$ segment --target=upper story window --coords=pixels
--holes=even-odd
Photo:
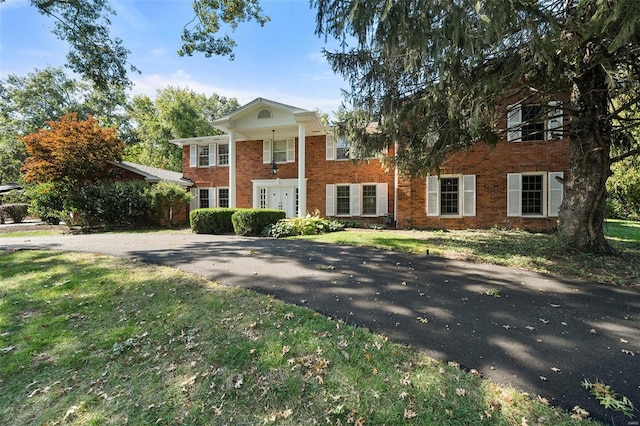
[[[190,145],[190,167],[202,167],[225,166],[229,164],[229,144],[209,144],[207,145]]]
[[[198,146],[198,165],[201,166],[209,166],[210,164],[210,148],[207,144],[207,146]]]
[[[335,157],[337,160],[348,159],[350,158],[350,155],[349,144],[346,139],[339,139],[336,143],[336,155]]]
[[[563,138],[563,112],[561,104],[555,101],[549,103],[547,107],[537,104],[519,104],[509,106],[507,112],[507,140],[515,142],[526,141],[534,141],[555,140]]]
[[[282,163],[286,162],[287,158],[287,140],[274,140],[273,143],[273,160],[277,163]]]
[[[227,166],[229,163],[229,145],[227,144],[221,144],[219,145],[218,146],[218,162],[217,164],[221,166]]]
[[[263,140],[263,163],[268,164],[274,161],[277,163],[286,163],[295,162],[295,138],[288,138],[284,140],[277,140],[273,141],[268,139]]]

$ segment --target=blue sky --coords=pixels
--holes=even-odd
[[[130,52],[130,62],[141,70],[141,75],[130,74],[134,87],[131,94],[145,94],[153,97],[157,89],[170,86],[185,88],[209,95],[213,93],[228,97],[236,97],[241,104],[249,102],[257,97],[261,97],[307,109],[319,108],[323,112],[331,113],[337,110],[342,101],[340,89],[348,87],[342,78],[334,74],[321,54],[322,48],[333,49],[338,44],[334,41],[326,44],[324,39],[315,36],[315,11],[310,8],[308,0],[261,0],[263,11],[272,18],[263,28],[254,22],[244,23],[230,36],[237,41],[234,61],[221,57],[206,58],[200,54],[189,57],[179,57],[176,52],[181,47],[180,35],[183,28],[194,16],[190,0],[110,0],[117,14],[112,20],[112,36],[121,38]],[[64,66],[68,46],[51,35],[52,22],[37,13],[27,0],[7,0],[0,4],[0,79],[10,74],[24,76],[38,68]]]

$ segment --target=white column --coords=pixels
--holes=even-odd
[[[229,200],[229,208],[236,208],[236,133],[233,129],[229,134]]]
[[[305,171],[305,160],[306,162],[305,153],[305,128],[302,124],[298,124],[298,201],[299,207],[298,212],[298,217],[303,217],[307,211],[307,193]]]

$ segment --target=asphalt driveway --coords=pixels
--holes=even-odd
[[[467,370],[474,369],[497,383],[511,385],[534,396],[538,395],[568,410],[578,405],[603,422],[618,425],[638,424],[638,416],[632,419],[602,407],[581,385],[582,379],[599,380],[640,406],[640,293],[636,290],[547,276],[510,268],[457,261],[431,256],[404,254],[389,251],[296,241],[194,234],[189,232],[163,233],[68,235],[40,237],[0,238],[0,250],[44,249],[101,253],[171,266],[229,285],[252,289],[320,312],[329,317],[367,328],[398,342],[413,346],[440,360],[457,362]]]

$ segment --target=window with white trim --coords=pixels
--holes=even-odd
[[[440,177],[436,176],[431,176],[427,177],[427,216],[441,216],[445,217],[476,216],[476,175],[444,175]]]
[[[562,202],[564,193],[563,182],[563,172],[532,172],[528,173],[512,173],[507,175],[507,216],[512,217],[557,217]]]
[[[229,145],[227,144],[220,144],[217,146],[218,152],[218,160],[217,164],[220,166],[228,166],[229,164]]]
[[[350,185],[336,185],[336,216],[349,216],[351,213],[350,204],[351,206],[350,189]]]
[[[190,167],[212,167],[217,165],[215,164],[221,164],[216,162],[216,158],[218,150],[218,144],[209,144],[205,145],[189,145],[190,153]],[[226,144],[228,154],[228,144],[227,146]],[[228,162],[228,155],[227,156],[227,164]],[[221,148],[223,145],[220,145]]]
[[[377,215],[377,185],[362,185],[362,216],[373,216]]]
[[[218,188],[218,207],[224,208],[228,208],[229,206],[229,188]]]
[[[548,102],[548,106],[544,107],[538,104],[524,104],[510,105],[507,110],[507,140],[515,142],[528,141],[534,141],[555,140],[563,138],[563,112],[561,103],[556,101]]]
[[[326,184],[326,216],[348,216],[352,217],[371,216],[385,216],[388,212],[388,183],[364,183],[360,184]]]
[[[198,146],[199,151],[198,158],[198,165],[201,166],[208,166],[209,164],[209,153],[210,149],[209,146]]]
[[[267,139],[263,140],[263,163],[268,164],[274,161],[277,163],[288,163],[295,162],[295,138],[288,138],[284,140],[277,140],[273,141]]]
[[[199,191],[198,204],[198,208],[208,208],[211,206],[210,201],[211,201],[209,196],[210,192],[208,188],[200,188]]]

